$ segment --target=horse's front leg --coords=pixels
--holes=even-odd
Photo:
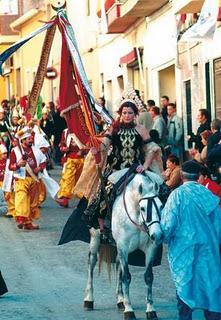
[[[152,265],[151,260],[150,262],[147,252],[146,255],[146,270],[144,276],[145,282],[147,286],[146,305],[146,319],[157,320],[158,320],[158,318],[156,312],[154,308],[152,294],[153,275],[152,269]]]
[[[84,304],[84,309],[90,311],[88,310],[93,310],[94,306],[93,286],[93,272],[97,261],[97,257],[100,244],[100,231],[93,228],[90,231],[91,236],[89,253],[88,260],[88,274],[87,283],[85,291]]]
[[[122,275],[122,282],[124,302],[124,308],[125,306],[124,313],[124,320],[134,320],[136,319],[135,314],[132,307],[129,295],[129,288],[131,280],[131,275],[129,271],[128,262],[128,252],[124,251],[118,247],[118,255],[120,263]]]
[[[120,263],[118,257],[117,257],[116,261],[116,265],[117,281],[116,292],[117,302],[117,306],[119,310],[124,310],[124,301],[122,285],[122,271],[120,265]]]

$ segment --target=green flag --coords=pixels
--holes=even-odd
[[[42,116],[42,101],[43,101],[41,96],[39,96],[37,104],[36,113],[37,119],[40,120]]]

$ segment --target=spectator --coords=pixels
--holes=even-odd
[[[143,106],[139,111],[138,119],[138,123],[145,127],[148,131],[150,131],[152,127],[153,122],[152,119],[152,118],[150,114],[147,110],[145,106],[143,104]]]
[[[55,106],[54,102],[52,101],[51,100],[48,104],[47,109],[48,113],[48,117],[49,121],[52,121],[50,122],[54,123],[54,118],[56,113]],[[45,105],[43,102],[42,104],[42,108],[43,110]]]
[[[202,143],[204,146],[200,154],[198,150],[195,150],[195,154],[192,151],[192,155],[194,154],[194,159],[200,163],[205,164],[207,159],[207,142],[209,138],[212,134],[212,132],[208,130],[205,130],[200,134]]]
[[[202,143],[200,134],[204,131],[206,130],[210,130],[210,115],[207,109],[201,109],[198,111],[197,120],[200,125],[197,131],[196,135],[195,136],[192,132],[190,136],[188,136],[189,142],[194,142],[195,144],[195,149],[196,149],[200,152],[202,151],[203,147],[204,147]]]
[[[211,127],[212,135],[208,138],[207,149],[207,153],[209,154],[214,146],[220,142],[221,140],[221,121],[220,119],[216,119],[211,122]]]
[[[149,131],[150,139],[150,140],[145,143],[147,143],[147,147],[146,151],[148,154],[149,164],[148,162],[147,168],[161,176],[163,171],[162,151],[162,150],[159,144],[160,139],[159,138],[159,134],[157,130],[153,130],[153,129]]]
[[[58,98],[56,102],[57,104],[55,108],[55,112],[53,120],[54,120],[54,129],[55,127],[54,134],[55,138],[54,139],[54,159],[56,164],[60,164],[61,162],[62,154],[60,151],[59,144],[61,140],[62,134],[62,132],[68,127],[64,118],[60,116],[60,112],[58,110],[59,103],[59,99]]]
[[[160,142],[161,146],[163,146],[165,145],[166,129],[165,121],[164,120],[160,114],[160,108],[156,106],[154,106],[150,108],[150,114],[153,120],[153,124],[152,129],[157,130],[159,134]]]
[[[98,103],[101,108],[102,106],[102,111],[98,113],[97,111],[94,111],[94,117],[98,133],[99,133],[107,129],[107,126],[105,122],[105,116],[103,115],[109,116],[107,117],[111,118],[111,116],[109,112],[106,107],[106,101],[104,97],[103,96],[98,98],[97,103]]]
[[[169,155],[167,159],[166,164],[167,169],[163,172],[163,177],[167,186],[172,190],[176,188],[182,184],[181,173],[181,171],[179,163],[179,158],[172,154],[170,155]]]
[[[146,107],[147,111],[150,111],[150,108],[153,106],[155,106],[155,101],[150,99],[151,100],[147,100],[147,106]]]
[[[183,142],[182,144],[183,130],[182,119],[176,115],[176,105],[173,103],[169,103],[167,107],[168,116],[167,127],[167,145],[170,146],[171,152],[171,154],[173,154],[180,158],[181,158],[182,154],[182,149]]]
[[[98,103],[107,113],[108,111],[106,108],[106,101],[104,97],[102,96],[103,97],[99,97],[98,99]]]
[[[203,185],[215,195],[219,197],[220,201],[220,205],[221,203],[221,186],[219,185],[215,182],[211,180],[210,173],[207,167],[203,166],[201,166],[200,175],[198,180],[198,184],[199,183]]]
[[[5,111],[4,109],[1,105],[0,108],[0,138],[1,142],[5,143],[7,146],[8,149],[10,142],[9,144],[8,131],[6,122]]]
[[[48,138],[52,145],[53,145],[54,139],[54,132],[55,130],[53,122],[49,120],[49,115],[48,111],[46,107],[45,106],[42,110],[42,119],[40,121],[40,126],[43,131]]]
[[[197,183],[200,174],[201,166],[192,160],[184,163],[182,167],[183,185],[179,187],[171,193],[162,212],[161,221],[161,226],[164,237],[164,242],[168,243],[168,258],[173,279],[176,287],[178,304],[179,320],[192,320],[192,312],[196,309],[203,309],[205,318],[211,320],[217,320],[221,319],[221,263],[219,248],[221,241],[221,225],[220,221],[221,213],[221,209],[219,205],[219,199],[203,186]]]
[[[167,108],[170,102],[169,99],[169,97],[165,95],[166,96],[162,96],[161,99],[161,104],[162,108],[161,110],[161,114],[166,124],[167,124],[168,119],[167,118],[168,115]]]

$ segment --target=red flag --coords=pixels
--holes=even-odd
[[[60,104],[59,109],[62,115],[64,115],[70,132],[75,134],[80,141],[84,145],[89,145],[90,141],[90,133],[87,127],[84,115],[81,108],[81,98],[78,92],[77,83],[75,78],[74,80],[74,72],[72,60],[69,52],[65,38],[62,33],[62,46],[61,61],[60,84],[60,98],[59,96]]]

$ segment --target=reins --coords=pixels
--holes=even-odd
[[[128,180],[128,173],[124,182],[123,191],[123,202],[126,213],[129,219],[133,225],[135,225],[136,228],[141,231],[148,234],[149,237],[149,227],[154,224],[157,223],[161,224],[160,223],[160,222],[156,220],[153,221],[148,224],[147,223],[142,213],[141,214],[143,220],[143,224],[141,225],[140,225],[133,220],[130,215],[127,208],[126,201],[126,188]],[[140,199],[139,202],[143,200],[148,200],[147,214],[151,209],[152,211],[152,208],[153,204],[158,214],[160,217],[160,212],[157,206],[155,199],[157,196],[158,195],[150,197],[145,197]],[[149,201],[150,200],[152,201]]]

